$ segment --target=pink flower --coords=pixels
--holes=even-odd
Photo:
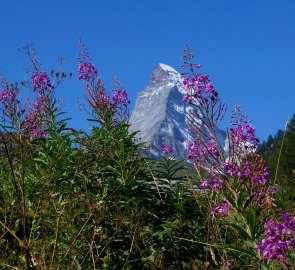
[[[51,88],[50,80],[46,72],[42,72],[44,73],[36,73],[32,75],[32,82],[33,90],[37,92],[40,92],[42,90],[46,90],[50,88]]]
[[[281,216],[281,222],[275,222],[274,220],[270,220],[265,223],[265,233],[263,234],[263,238],[260,243],[257,244],[257,250],[260,254],[263,262],[266,260],[276,261],[280,264],[285,267],[287,266],[287,260],[286,256],[290,250],[295,250],[295,219],[288,213],[283,213]]]
[[[43,118],[45,109],[43,100],[39,98],[37,98],[33,103],[31,112],[27,115],[25,116],[23,125],[21,129],[23,132],[27,132],[29,136],[30,141],[47,136],[47,132],[45,130],[45,125],[42,118]]]
[[[168,146],[165,144],[163,144],[162,147],[162,153],[166,155],[173,152],[173,148]]]
[[[15,99],[15,94],[11,91],[4,91],[0,90],[0,101],[5,103],[9,102],[13,102]]]
[[[212,205],[211,210],[211,214],[215,216],[219,216],[223,218],[225,218],[227,215],[230,209],[230,204],[229,206],[228,202],[224,201],[224,202],[217,204]]]
[[[84,62],[86,63],[79,63],[78,66],[78,79],[80,80],[84,80],[89,81],[87,80],[92,79],[96,77],[97,77],[97,71],[92,63],[88,62]]]
[[[129,102],[128,95],[126,92],[126,90],[117,90],[113,92],[112,99],[112,105],[115,107],[119,106],[117,105],[123,106],[127,106]]]

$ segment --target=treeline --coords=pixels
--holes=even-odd
[[[261,144],[258,148],[258,152],[263,156],[269,166],[270,170],[270,177],[278,183],[284,185],[287,189],[287,196],[290,202],[294,207],[295,201],[295,113],[286,125],[285,130],[278,130],[275,136],[269,135],[268,139]]]

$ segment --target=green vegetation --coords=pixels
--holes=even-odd
[[[294,143],[295,119],[291,119],[286,133],[261,146],[261,152],[270,160],[281,154],[279,169],[276,182],[273,164],[271,180],[264,160],[252,149],[256,149],[257,139],[250,121],[235,107],[231,128],[228,134],[229,151],[225,152],[216,138],[215,127],[222,119],[225,109],[207,75],[193,75],[194,68],[201,66],[190,64],[193,55],[186,49],[185,63],[193,73],[185,82],[188,90],[185,99],[202,112],[203,125],[195,125],[196,139],[189,144],[190,164],[176,160],[170,147],[163,144],[163,157],[158,160],[149,160],[141,155],[144,145],[137,142],[135,133],[129,133],[127,93],[119,83],[115,80],[113,94],[109,96],[90,59],[86,49],[81,42],[77,76],[84,82],[85,94],[92,126],[89,133],[72,129],[55,96],[56,89],[69,75],[62,73],[53,73],[51,79],[43,69],[32,47],[25,48],[33,64],[32,81],[28,83],[10,84],[3,80],[0,86],[1,115],[0,144],[0,269],[54,270],[77,269],[224,269],[289,269],[294,265],[295,229],[295,220],[291,213],[293,209],[285,198],[288,193],[282,180],[294,181]],[[30,89],[28,99],[23,106],[20,96],[26,89]],[[191,116],[193,120],[197,113],[193,112]]]

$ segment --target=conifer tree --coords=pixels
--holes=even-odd
[[[288,180],[293,182],[295,178],[295,113],[292,118],[287,125],[284,141],[282,139],[280,145],[283,143],[282,148],[281,161],[280,159],[279,169],[280,175],[285,176]]]

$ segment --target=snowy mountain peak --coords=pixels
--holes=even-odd
[[[178,159],[187,159],[187,152],[188,142],[193,139],[188,126],[188,112],[192,109],[191,105],[183,101],[183,94],[184,92],[181,75],[173,68],[165,64],[160,63],[153,71],[149,85],[142,91],[138,95],[135,107],[130,117],[131,131],[140,131],[137,135],[139,140],[146,143],[149,148],[145,153],[148,157],[159,158],[162,154],[162,144],[166,144],[174,149],[174,153]]]
[[[164,71],[173,73],[178,74],[178,72],[172,67],[168,65],[161,63],[159,63],[158,66],[159,67],[164,70]]]
[[[181,81],[181,77],[180,73],[170,66],[162,63],[159,63],[153,71],[152,74],[151,78],[150,85],[165,84],[169,83],[167,82],[173,83],[177,83],[178,85]]]
[[[187,141],[191,139],[187,127],[186,115],[188,104],[183,101],[183,92],[181,75],[173,68],[160,62],[153,71],[149,85],[142,91],[138,95],[136,105],[130,117],[131,131],[139,131],[138,136],[141,142],[146,142],[150,148],[145,154],[152,157],[157,158],[161,156],[162,144],[166,143],[175,150],[174,154],[181,158],[186,159],[186,153]]]

